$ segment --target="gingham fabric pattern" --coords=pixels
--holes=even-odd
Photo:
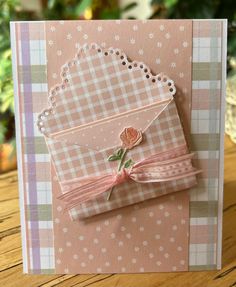
[[[226,23],[221,20],[197,21],[193,21],[193,55],[192,78],[192,96],[191,129],[191,148],[196,154],[196,159],[195,163],[204,171],[199,177],[199,183],[196,188],[191,189],[190,206],[190,234],[189,257],[189,270],[205,270],[220,268],[221,264],[221,247],[222,217],[223,171],[223,142],[220,138],[224,136],[224,103],[224,94],[225,60],[223,52],[225,38],[223,32]]]
[[[116,162],[111,162],[107,161],[108,156],[114,151],[114,147],[101,151],[93,151],[86,148],[70,144],[64,141],[60,141],[50,138],[47,141],[55,168],[56,168],[60,182],[67,180],[82,179],[91,176],[96,176],[105,173],[112,173],[117,169]],[[109,201],[106,198],[107,194],[102,195],[95,199],[89,201],[73,209],[70,213],[73,219],[88,217],[117,208],[128,205],[176,191],[180,190],[184,190],[196,184],[196,176],[190,176],[183,179],[160,183],[150,184],[138,184],[133,182],[129,182],[116,187]],[[144,145],[140,145],[129,151],[129,156],[136,162],[149,157],[153,154],[181,146],[186,144],[182,128],[174,101],[173,99],[161,113],[151,124],[145,132],[145,141]],[[66,192],[71,186],[62,185],[62,189]],[[187,153],[187,147],[185,152]]]
[[[128,61],[126,55],[117,49],[102,50],[97,44],[86,45],[79,50],[76,58],[68,62],[62,69],[62,83],[53,88],[50,93],[51,107],[43,112],[39,117],[39,127],[41,131],[49,136],[56,132],[59,132],[65,129],[85,124],[141,107],[163,100],[170,99],[175,92],[175,88],[172,81],[163,75],[159,75],[153,76],[150,72],[149,68],[142,63]]]
[[[52,196],[50,172],[50,159],[46,145],[43,136],[39,133],[37,125],[37,118],[39,113],[47,104],[48,92],[47,88],[46,61],[46,42],[44,30],[44,23],[40,22],[28,23],[11,23],[11,40],[13,55],[13,67],[15,98],[15,106],[18,166],[21,215],[22,237],[23,261],[23,268],[24,272],[38,274],[46,274],[53,273],[55,265],[54,258],[53,235],[52,208]]]

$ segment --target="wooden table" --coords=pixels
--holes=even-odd
[[[27,287],[78,286],[111,287],[115,286],[122,287],[146,287],[160,286],[165,287],[180,286],[203,287],[207,286],[218,287],[236,287],[236,145],[230,141],[229,137],[225,137],[225,184],[224,207],[223,234],[223,269],[220,271],[196,272],[170,273],[129,274],[125,275],[26,275],[22,274],[22,261],[21,248],[19,210],[17,184],[17,172],[14,171],[0,176],[0,275],[0,282],[2,287]]]

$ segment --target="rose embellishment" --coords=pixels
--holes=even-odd
[[[119,161],[118,169],[118,173],[120,173],[125,169],[130,168],[134,163],[131,158],[125,161],[124,161],[128,150],[132,149],[133,148],[141,143],[143,139],[142,132],[132,127],[128,127],[123,130],[120,135],[120,138],[122,142],[122,147],[117,151],[108,157],[108,161]],[[113,189],[111,189],[108,195],[107,199],[109,200],[110,197]]]
[[[120,138],[123,144],[123,147],[129,150],[141,143],[142,139],[142,133],[141,131],[136,129],[132,127],[128,127],[130,128],[125,128],[120,135]]]

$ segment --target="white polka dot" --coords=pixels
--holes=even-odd
[[[82,28],[79,24],[77,27],[77,31],[80,31],[78,32],[82,31]]]
[[[150,259],[154,258],[154,254],[153,253],[149,253],[149,257]]]
[[[160,206],[158,206],[160,210],[163,210],[164,209],[164,205],[160,204],[158,205]]]
[[[144,241],[142,242],[143,246],[147,246],[148,244],[148,242],[146,241]]]
[[[118,213],[117,218],[119,221],[122,217],[122,215],[120,214],[119,215]]]
[[[120,39],[119,35],[115,35],[114,37],[115,41],[119,41]]]
[[[137,259],[136,258],[132,258],[131,262],[134,264],[138,263],[137,262]]]
[[[97,226],[96,229],[97,232],[100,232],[101,231],[101,227],[99,226]]]
[[[61,264],[61,260],[59,259],[57,259],[56,262],[58,265]]]
[[[171,242],[175,242],[175,238],[173,237],[172,237],[168,240]]]
[[[88,35],[86,34],[84,34],[83,37],[86,41],[88,39]]]
[[[105,220],[104,223],[105,226],[108,226],[109,224],[109,220]]]
[[[188,47],[188,42],[184,41],[186,42],[183,42],[183,46],[184,48]]]
[[[118,261],[121,261],[122,260],[122,256],[119,255],[117,258]]]
[[[172,228],[172,230],[176,231],[178,229],[177,226],[178,225],[173,225]]]
[[[61,253],[64,251],[63,248],[59,248],[58,250],[60,254]]]
[[[57,211],[60,212],[62,211],[62,207],[61,206],[57,206]]]
[[[131,38],[130,40],[130,44],[132,44],[132,45],[136,43],[134,42],[136,42],[134,38]]]
[[[78,255],[76,254],[74,254],[73,257],[74,259],[78,259]]]
[[[160,266],[162,264],[161,261],[157,261],[156,264],[156,265]]]
[[[157,47],[160,48],[162,47],[162,42],[157,42]]]
[[[99,242],[100,241],[96,238],[93,239],[94,244],[98,244]]]
[[[174,54],[178,54],[179,53],[179,49],[177,48],[174,49]]]
[[[139,270],[140,272],[144,272],[144,267],[140,267]]]
[[[183,26],[179,26],[179,30],[182,31],[186,30],[185,29],[185,27]]]
[[[69,273],[69,269],[67,268],[65,268],[64,271],[64,273]]]
[[[106,248],[102,248],[101,251],[102,253],[106,253],[107,251],[107,249]]]
[[[60,223],[60,222],[59,218],[55,218],[55,222],[56,224]]]
[[[161,245],[159,248],[159,251],[163,251],[164,249],[163,245],[162,247]]]
[[[64,234],[65,233],[69,232],[68,231],[68,230],[65,226],[63,229]]]
[[[155,237],[155,239],[159,240],[161,238],[160,234],[156,234]]]
[[[110,266],[110,262],[106,261],[108,262],[105,262],[105,266],[108,266],[106,267]]]
[[[170,65],[171,68],[176,68],[176,63],[174,62],[173,61]]]
[[[160,64],[161,63],[161,59],[159,58],[156,59],[156,64]]]
[[[71,247],[72,246],[71,242],[67,241],[66,244],[67,247]]]
[[[126,268],[124,267],[122,267],[121,270],[122,272],[126,272]]]
[[[85,262],[81,262],[80,266],[81,264],[81,267],[86,267],[86,263]]]
[[[178,251],[182,251],[184,249],[180,246],[178,246],[177,249]]]
[[[160,25],[160,27],[159,27],[162,32],[165,28],[164,25]]]
[[[142,232],[144,231],[144,227],[142,226],[140,226],[139,231]]]
[[[137,246],[135,247],[134,248],[135,252],[137,252],[141,249]]]
[[[175,267],[174,265],[172,268],[172,271],[176,271],[177,269],[176,265]]]
[[[102,272],[102,268],[98,267],[97,270],[98,273],[101,273]]]
[[[144,53],[143,49],[139,49],[138,53],[140,54],[138,55],[143,55]]]
[[[83,241],[84,240],[84,236],[82,235],[80,235],[79,238],[80,241]]]
[[[170,37],[170,33],[166,33],[165,36],[166,39],[170,39],[171,35]]]
[[[180,263],[182,265],[186,264],[185,263],[185,260],[181,260]]]
[[[103,29],[102,26],[98,26],[97,29],[100,33]]]
[[[170,213],[166,211],[164,214],[165,217],[169,217]]]
[[[184,219],[183,220],[182,218],[181,223],[183,226],[186,222],[186,220]]]
[[[149,38],[152,39],[153,39],[154,35],[153,33],[149,33]]]
[[[160,219],[156,221],[156,224],[161,225],[162,223],[162,221]]]
[[[133,25],[133,30],[136,31],[138,30],[138,26],[137,25]]]
[[[166,259],[169,258],[169,254],[167,253],[165,253],[164,256]]]
[[[123,246],[124,245],[123,241],[119,241],[118,244],[119,246]]]
[[[113,239],[117,238],[116,237],[116,234],[115,233],[111,233],[110,237]]]
[[[120,230],[123,231],[127,230],[126,229],[125,226],[121,226]]]
[[[131,234],[129,233],[127,233],[126,236],[129,240],[131,238]]]
[[[70,40],[72,39],[72,36],[69,32],[66,37],[69,41]]]
[[[154,212],[149,212],[149,217],[153,217],[154,216]]]
[[[93,260],[94,259],[94,255],[93,254],[89,254],[88,258],[90,259],[88,260]]]

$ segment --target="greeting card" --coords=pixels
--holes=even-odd
[[[221,267],[222,203],[223,191],[223,154],[226,34],[226,20],[112,20],[108,21],[65,21],[15,22],[11,24],[18,152],[18,163],[20,183],[21,213],[24,271],[32,273],[100,273],[163,272],[216,269]]]

